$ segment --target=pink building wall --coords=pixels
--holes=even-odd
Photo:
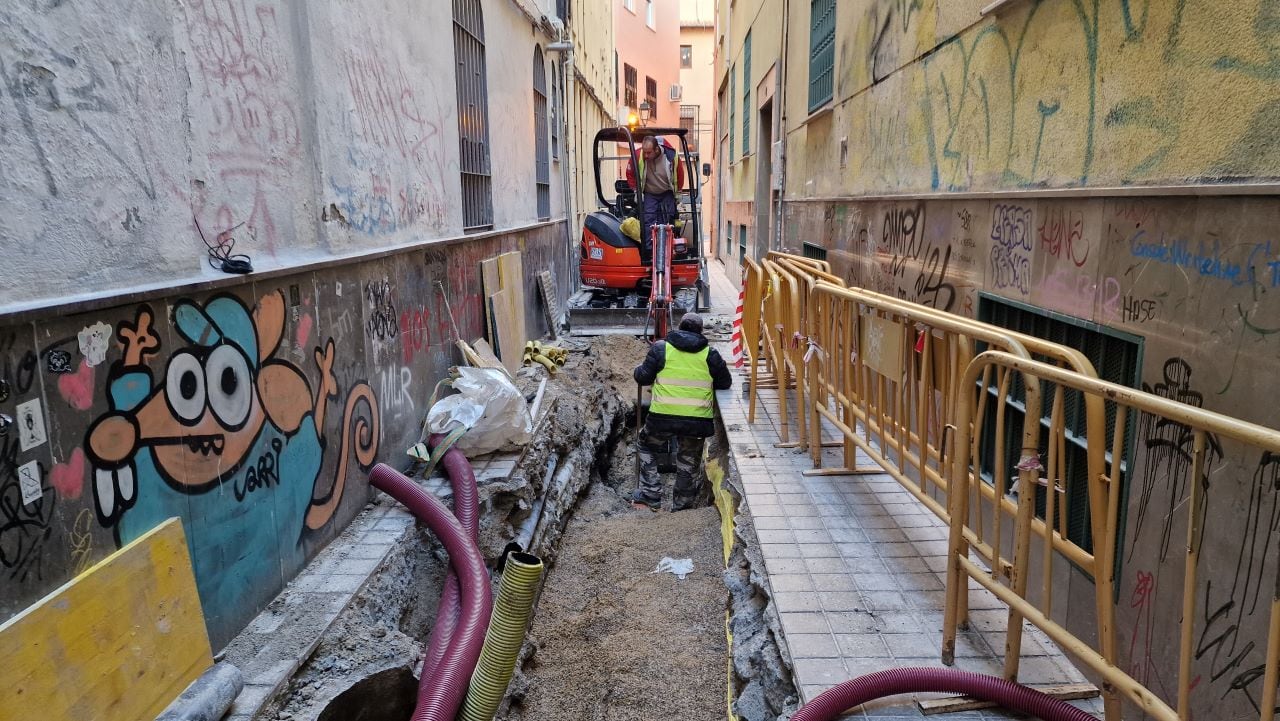
[[[637,70],[637,105],[645,99],[646,76],[657,80],[656,118],[650,120],[649,124],[667,127],[678,127],[680,101],[669,101],[671,85],[680,83],[679,51],[680,39],[680,21],[679,0],[612,0],[617,6],[614,13],[615,41],[618,54],[618,74],[617,103],[620,121],[624,121],[628,111],[625,101],[625,66],[630,65]],[[652,28],[647,25],[648,6],[653,5],[654,22]]]

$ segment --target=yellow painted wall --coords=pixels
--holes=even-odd
[[[791,142],[787,192],[790,197],[852,196],[883,193],[1215,182],[1266,179],[1280,175],[1280,152],[1271,141],[1280,129],[1280,14],[1274,3],[1146,0],[1019,2],[995,18],[977,20],[982,0],[864,0],[838,5],[836,63],[837,85],[833,111],[806,123],[807,57],[793,53],[794,71],[789,79]],[[808,47],[808,3],[792,2],[791,37],[797,49]],[[842,140],[848,145],[843,165],[838,150]]]
[[[576,218],[571,221],[573,235],[578,234],[586,214],[597,208],[592,155],[593,138],[599,129],[615,124],[614,112],[617,90],[614,57],[614,3],[595,0],[572,0],[570,31],[574,46],[574,63],[579,76],[573,84],[573,98],[568,98],[573,149],[572,189],[574,194]]]

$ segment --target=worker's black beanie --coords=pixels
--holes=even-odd
[[[701,317],[695,313],[686,313],[682,318],[678,327],[680,330],[697,333],[703,332],[703,321]]]

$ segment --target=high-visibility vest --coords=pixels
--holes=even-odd
[[[671,185],[671,191],[678,196],[680,192],[679,186],[678,169],[677,162],[667,158],[669,166],[669,173]],[[638,182],[640,191],[643,192],[646,174],[646,159],[642,154],[639,159],[639,171]],[[666,158],[665,150],[661,155]]]
[[[707,364],[709,348],[693,353],[680,351],[667,342],[665,349],[665,361],[663,369],[658,373],[652,388],[651,412],[674,416],[709,419],[714,417],[714,393],[712,377]]]

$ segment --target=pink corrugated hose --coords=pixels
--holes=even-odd
[[[790,721],[832,721],[853,708],[879,698],[899,694],[929,692],[964,694],[978,699],[995,703],[1009,710],[1031,715],[1046,721],[1096,721],[1093,716],[1069,704],[1022,685],[1001,678],[955,670],[932,667],[909,667],[883,671],[848,680],[824,692],[805,705],[792,717]]]
[[[420,681],[418,698],[412,721],[453,721],[461,704],[480,654],[492,609],[491,587],[486,567],[477,545],[447,507],[410,480],[390,467],[379,463],[370,472],[370,483],[404,505],[439,537],[449,555],[450,563],[458,578],[460,611],[456,630],[444,654],[430,676],[424,673]]]
[[[449,478],[453,493],[455,516],[472,541],[478,543],[478,492],[476,479],[473,470],[464,454],[456,448],[450,448],[443,456],[440,462],[445,474]],[[459,590],[457,578],[451,564],[447,571],[444,587],[438,606],[436,620],[429,635],[420,678],[430,678],[445,652],[456,630],[459,614]],[[433,449],[445,439],[445,434],[433,434],[428,439],[428,445]]]

